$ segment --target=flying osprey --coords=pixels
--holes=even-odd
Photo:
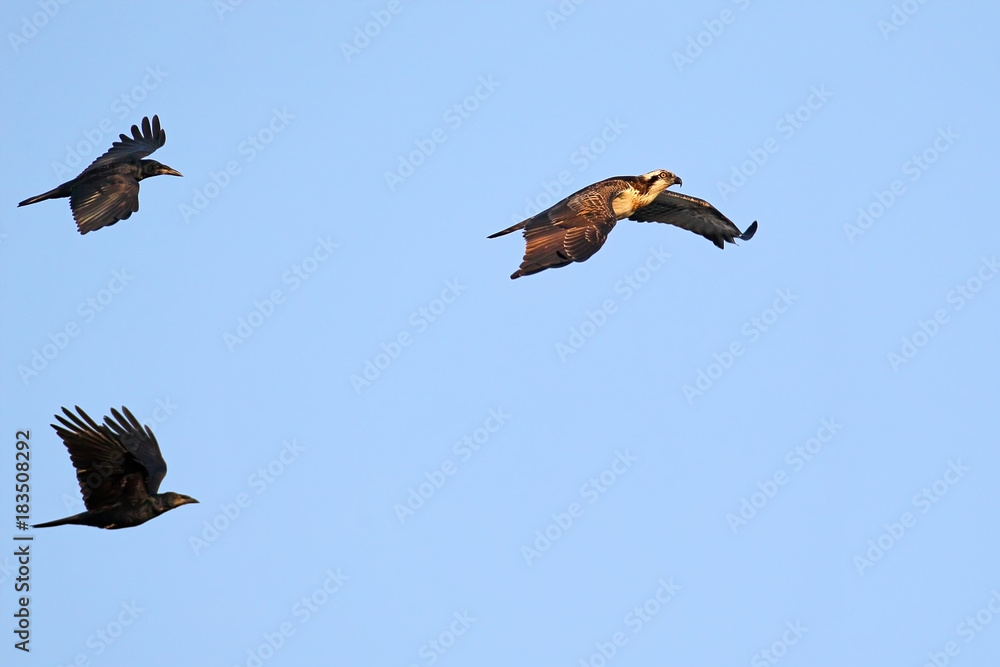
[[[512,279],[586,260],[599,250],[618,221],[626,218],[640,222],[660,222],[672,224],[704,236],[721,249],[725,242],[734,243],[734,239],[750,240],[758,227],[756,220],[742,233],[732,222],[706,201],[667,190],[671,184],[682,185],[681,179],[669,171],[657,170],[638,176],[614,177],[589,185],[536,215],[488,237],[492,239],[523,228],[526,242],[526,251],[519,270],[511,275]]]
[[[139,209],[139,181],[151,176],[164,175],[183,176],[179,172],[154,160],[142,159],[164,145],[166,138],[165,132],[161,129],[158,117],[154,115],[151,125],[148,117],[143,117],[141,133],[138,126],[132,125],[132,137],[122,134],[107,152],[98,158],[75,178],[47,192],[20,202],[19,207],[54,198],[69,197],[72,214],[82,235],[128,218]]]

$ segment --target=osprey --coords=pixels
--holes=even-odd
[[[173,492],[158,493],[159,486],[166,474],[167,468],[155,437],[148,426],[143,427],[129,410],[123,406],[124,416],[112,407],[111,412],[115,419],[105,417],[105,424],[98,424],[77,406],[78,416],[63,406],[64,416],[54,415],[60,424],[52,426],[69,451],[87,511],[72,516],[32,526],[36,528],[72,524],[114,529],[136,526],[184,504],[199,503],[194,498]]]
[[[526,242],[526,251],[519,270],[510,275],[512,279],[586,260],[599,250],[618,221],[626,218],[640,222],[661,222],[675,225],[704,236],[721,249],[725,242],[734,243],[734,239],[750,240],[758,227],[756,220],[743,232],[732,222],[706,201],[667,190],[668,186],[683,184],[680,178],[667,170],[657,170],[638,176],[614,177],[589,185],[536,215],[488,237],[492,239],[523,228]]]
[[[20,202],[19,207],[54,198],[69,197],[72,214],[82,235],[128,218],[139,209],[139,181],[152,176],[163,175],[183,176],[179,172],[154,160],[142,159],[164,145],[166,138],[165,132],[161,129],[158,117],[154,114],[152,126],[148,117],[143,117],[141,133],[138,126],[132,125],[132,137],[122,134],[107,152],[98,158],[75,178],[47,192]]]

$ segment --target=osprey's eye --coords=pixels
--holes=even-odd
[[[667,172],[663,171],[661,171],[660,174],[660,178],[664,180],[668,180],[668,176]]]

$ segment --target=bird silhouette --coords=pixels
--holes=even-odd
[[[63,406],[64,416],[54,415],[60,425],[51,424],[68,450],[74,466],[87,512],[32,526],[38,528],[72,524],[114,529],[136,526],[184,504],[198,503],[194,498],[173,492],[158,493],[159,486],[166,474],[167,468],[155,437],[148,426],[143,427],[130,411],[123,406],[124,416],[112,407],[111,412],[114,418],[105,417],[105,424],[98,424],[77,406],[79,417]]]
[[[609,178],[587,186],[534,216],[489,236],[490,240],[523,228],[526,245],[526,251],[520,269],[511,275],[512,279],[586,260],[599,250],[618,221],[626,218],[640,222],[661,222],[675,225],[704,236],[720,248],[736,239],[747,240],[752,238],[758,226],[755,220],[744,233],[707,201],[667,190],[668,186],[683,184],[680,178],[665,169],[641,175]]]
[[[50,199],[69,197],[72,214],[82,235],[128,218],[139,209],[139,181],[152,176],[163,175],[183,176],[179,172],[154,160],[143,159],[165,144],[166,134],[160,127],[158,116],[154,115],[151,124],[148,117],[143,117],[141,133],[138,126],[132,125],[132,137],[122,134],[107,152],[98,158],[76,177],[47,192],[20,202],[19,207]]]

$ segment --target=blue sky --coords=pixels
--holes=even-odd
[[[0,557],[5,664],[743,665],[991,665],[1000,653],[997,418],[1000,239],[992,195],[998,175],[996,4],[985,2],[659,3],[227,2],[92,3],[35,0],[3,3],[1,154],[0,422],[6,443],[9,517],[16,430],[30,429],[32,521],[51,520],[83,509],[67,452],[48,425],[61,406],[79,405],[96,418],[124,404],[157,433],[169,470],[162,487],[200,499],[135,529],[110,532],[73,526],[32,531],[30,655],[12,648],[15,571],[12,538]],[[525,248],[519,236],[485,237],[596,180],[661,168],[682,176],[684,193],[708,199],[742,228],[759,221],[755,238],[720,251],[696,235],[667,225],[620,223],[603,249],[587,262],[511,281]],[[64,199],[17,208],[15,203],[67,181],[144,116],[158,114],[169,140],[153,157],[185,174],[144,181],[139,212],[116,226],[79,236]]]

